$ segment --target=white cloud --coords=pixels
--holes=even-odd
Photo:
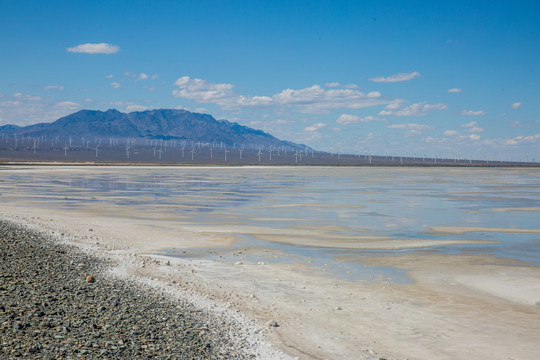
[[[447,90],[449,91],[447,92],[452,93],[458,93],[462,92],[462,89],[458,88],[452,88]]]
[[[78,53],[95,54],[113,54],[119,51],[119,46],[103,43],[86,43],[84,44],[78,45],[74,47],[67,48],[68,52]]]
[[[158,76],[159,75],[155,74],[153,75],[152,75],[151,79],[153,80],[157,78]]]
[[[409,137],[411,136],[418,135],[422,134],[422,132],[418,130],[412,129],[414,130],[410,130],[405,133],[405,137]]]
[[[405,116],[427,116],[427,111],[436,110],[447,110],[447,105],[441,103],[437,104],[429,104],[426,102],[421,102],[419,103],[412,104],[404,108],[399,108],[402,106],[395,103],[387,106],[385,111],[384,109],[378,114],[383,116],[388,115],[394,115],[398,117]]]
[[[469,128],[473,127],[477,125],[477,122],[475,121],[471,121],[471,122],[464,124],[460,125],[461,127],[465,127]]]
[[[61,101],[63,102],[59,102],[54,105],[55,108],[62,109],[68,111],[73,111],[77,110],[81,108],[81,105],[77,103],[69,101]]]
[[[38,123],[54,121],[63,116],[69,115],[82,107],[78,103],[67,101],[58,102],[50,98],[43,98],[36,96],[21,93],[17,93],[10,96],[1,97],[0,106],[0,113],[4,122],[21,126]]]
[[[472,140],[474,140],[475,141],[480,139],[482,137],[479,135],[475,134],[471,134],[470,136],[469,134],[469,139]]]
[[[393,104],[388,104],[385,108],[388,110],[395,110],[400,108],[401,106],[401,104],[397,103],[391,103]]]
[[[458,132],[454,130],[447,130],[443,132],[444,136],[454,136],[458,134]]]
[[[355,89],[359,88],[358,85],[354,84],[347,84],[343,86],[343,88],[348,89]]]
[[[144,80],[148,79],[149,76],[148,75],[144,73],[140,73],[137,78],[137,80]]]
[[[113,77],[113,75],[111,74],[109,74],[104,77],[108,79],[114,78]]]
[[[398,124],[388,125],[388,128],[395,129],[418,130],[423,130],[432,129],[433,127],[428,125],[422,124],[412,123],[408,123],[406,124]]]
[[[151,107],[148,107],[135,104],[127,104],[125,108],[125,112],[130,112],[143,111],[151,109]]]
[[[39,96],[35,96],[21,93],[16,93],[12,96],[16,99],[21,100],[38,101],[43,100],[43,98]]]
[[[476,121],[473,121],[459,126],[467,128],[467,131],[470,132],[474,133],[481,132],[485,131],[485,129],[479,126],[478,125]]]
[[[519,109],[517,108],[521,107],[522,103],[520,102],[515,102],[511,104],[511,108],[514,109]]]
[[[173,84],[181,89],[179,90],[173,90],[173,95],[176,97],[185,98],[203,103],[215,103],[224,106],[229,105],[232,99],[239,98],[234,94],[233,89],[234,85],[223,83],[219,84],[212,83],[202,79],[194,78],[193,79],[188,76],[184,76],[180,78]]]
[[[421,76],[420,73],[416,72],[412,72],[410,73],[401,73],[393,75],[391,75],[387,77],[377,77],[369,79],[370,81],[377,82],[386,82],[384,83],[393,82],[398,82],[407,81]]]
[[[328,87],[339,87],[340,85],[340,83],[338,82],[332,82],[328,83],[325,83],[325,86]]]
[[[364,108],[377,105],[393,103],[398,100],[383,99],[378,91],[365,94],[355,89],[325,89],[317,85],[302,89],[286,89],[271,96],[249,96],[239,95],[234,92],[234,85],[226,83],[212,83],[202,79],[183,76],[174,83],[179,89],[173,91],[174,97],[185,98],[202,103],[213,103],[230,110],[243,108],[276,106],[277,107],[295,107],[298,111],[306,113],[316,113],[327,112],[331,109],[347,108],[352,109]]]
[[[471,110],[462,110],[461,115],[468,116],[481,116],[486,115],[486,112],[482,110],[475,111]]]
[[[485,131],[484,128],[476,126],[471,128],[467,131],[469,131],[474,133],[481,132]]]
[[[309,132],[314,132],[328,125],[324,124],[325,123],[318,123],[316,124],[315,124],[305,128],[304,131]]]
[[[44,87],[44,90],[48,91],[49,90],[63,90],[64,88],[63,86],[57,85],[49,85]]]
[[[508,139],[504,140],[504,144],[509,145],[516,145],[522,143],[530,142],[534,142],[538,140],[540,140],[540,134],[535,134],[537,135],[527,136],[518,136],[512,139]]]
[[[339,116],[339,117],[336,121],[337,123],[345,125],[351,124],[359,122],[367,122],[376,121],[380,119],[372,116],[368,116],[361,118],[359,116],[347,114],[343,114]]]
[[[120,84],[116,82],[112,82],[110,85],[111,87],[116,88],[116,89],[121,88],[121,84]]]

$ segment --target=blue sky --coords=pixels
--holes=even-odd
[[[211,114],[218,119],[226,119],[267,131],[280,138],[306,144],[320,150],[360,153],[453,156],[501,159],[540,159],[540,1],[454,1],[441,3],[432,1],[46,1],[0,0],[0,69],[0,125],[50,122],[81,109],[136,111],[155,108],[179,108]]]

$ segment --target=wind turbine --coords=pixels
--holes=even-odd
[[[194,159],[195,151],[195,147],[193,147],[191,151],[190,151],[192,156],[191,157],[192,162]]]
[[[240,158],[241,159],[242,159],[242,155],[244,148],[244,144],[241,144],[243,145],[239,148]]]
[[[258,162],[260,163],[261,162],[261,158],[262,152],[261,148],[259,145],[259,150],[257,154],[258,158]]]
[[[69,148],[68,149],[67,145],[66,143],[63,149],[65,154],[65,158],[67,155],[67,151]]]
[[[225,158],[225,162],[227,162],[227,153],[230,151],[226,149],[226,148],[225,146],[224,152]]]
[[[98,156],[98,150],[100,145],[98,144],[97,144],[95,149],[96,153],[96,159]]]

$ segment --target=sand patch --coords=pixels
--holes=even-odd
[[[463,234],[473,232],[482,232],[505,233],[540,233],[540,229],[531,229],[511,228],[489,227],[460,227],[438,226],[433,226],[428,228],[431,233],[439,235],[452,235]]]
[[[524,207],[520,208],[496,208],[490,209],[490,211],[501,212],[520,211],[540,211],[540,207]]]

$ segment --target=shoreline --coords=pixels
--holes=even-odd
[[[15,220],[1,216],[0,221],[0,312],[0,355],[15,357],[40,357],[51,358],[60,356],[130,358],[172,358],[253,359],[290,359],[286,355],[272,348],[264,339],[264,329],[258,327],[230,309],[222,309],[216,304],[204,306],[188,296],[179,296],[158,285],[118,273],[118,260],[95,251],[92,247],[74,243],[60,234],[50,234],[21,219]],[[173,284],[181,291],[189,292],[188,284]],[[95,281],[87,279],[91,275]]]
[[[498,222],[470,223],[456,222],[460,227],[439,227],[450,224],[425,218],[425,231],[443,230],[444,237],[434,241],[418,236],[402,238],[378,232],[380,228],[377,224],[348,233],[349,226],[327,225],[325,221],[295,226],[295,213],[301,206],[294,194],[285,192],[287,201],[267,201],[234,211],[234,201],[219,211],[220,201],[237,200],[229,195],[230,186],[211,188],[222,181],[221,171],[192,179],[188,176],[176,180],[176,169],[157,179],[157,199],[154,190],[135,192],[140,187],[121,169],[95,171],[90,167],[45,169],[30,166],[10,173],[1,193],[0,216],[56,237],[59,242],[71,245],[110,264],[107,274],[115,279],[163,294],[168,298],[186,301],[211,314],[229,314],[246,338],[253,334],[266,344],[258,351],[259,358],[340,359],[495,359],[534,359],[540,333],[540,266],[521,261],[535,255],[536,248],[531,244],[531,255],[508,260],[489,250],[498,246],[493,240],[516,239],[514,246],[524,246],[513,232],[534,227],[534,221],[517,223],[501,222],[497,228],[485,228]],[[537,206],[508,208],[506,203],[488,202],[483,210],[496,215],[491,209],[527,209],[528,220]],[[143,181],[155,181],[156,170],[136,170]],[[246,185],[237,179],[251,171],[224,171],[233,174],[231,184]],[[178,192],[164,192],[160,190],[171,176]],[[360,249],[397,249],[393,250],[347,250],[341,247],[357,241]],[[333,202],[311,201],[328,213]],[[331,239],[337,248],[323,249],[323,238]],[[477,171],[484,179],[497,171],[470,170],[473,176]],[[408,174],[406,169],[393,171],[393,178],[399,179]],[[94,179],[101,188],[85,187],[85,179]],[[382,171],[367,179],[368,185],[377,181],[386,171]],[[468,251],[453,251],[451,246],[467,243]],[[403,213],[390,211],[389,215],[403,221]],[[399,224],[380,222],[394,230],[400,231]],[[354,207],[369,208],[372,202],[361,202]],[[256,173],[264,180],[270,169]],[[426,170],[421,179],[430,181],[430,172]],[[532,181],[524,193],[528,194],[535,189]],[[413,199],[421,195],[414,191],[416,184],[411,184]],[[345,202],[343,215],[347,215],[351,204]],[[490,229],[501,234],[496,236],[484,231]],[[465,220],[470,212],[458,212]],[[267,327],[274,320],[279,327]],[[317,245],[313,251],[305,245]],[[464,231],[473,235],[459,236]],[[370,188],[369,194],[379,194]]]
[[[540,163],[531,163],[515,162],[500,164],[466,164],[462,163],[454,164],[450,163],[432,164],[419,163],[399,164],[387,164],[383,163],[363,164],[304,164],[285,164],[227,163],[223,164],[217,163],[207,163],[203,162],[197,163],[175,162],[145,162],[105,161],[101,162],[97,161],[30,161],[0,160],[0,166],[70,166],[109,167],[171,167],[212,168],[234,167],[243,168],[284,168],[288,167],[297,168],[308,168],[312,167],[317,168],[325,167],[364,168],[426,168],[487,169],[540,169]]]
[[[50,233],[54,231],[60,243],[70,245],[105,262],[115,263],[106,270],[108,275],[124,283],[130,283],[144,289],[151,288],[170,299],[190,302],[214,315],[229,313],[246,338],[253,335],[252,345],[258,348],[256,359],[325,359],[431,359],[504,359],[508,358],[533,359],[540,330],[537,325],[540,318],[540,288],[538,280],[539,268],[481,256],[438,256],[427,253],[387,257],[370,256],[361,261],[367,266],[390,266],[402,269],[414,280],[414,284],[397,284],[386,278],[362,281],[335,280],[323,267],[314,272],[314,268],[301,263],[276,264],[266,263],[264,258],[284,255],[274,250],[258,250],[260,263],[247,259],[253,255],[237,251],[229,255],[223,252],[223,260],[210,260],[203,257],[181,258],[167,256],[157,251],[150,251],[122,245],[110,238],[111,233],[103,233],[100,226],[88,224],[84,228],[64,219],[48,219],[49,214],[12,212],[10,216],[2,215],[3,219],[10,218],[20,225]],[[267,327],[266,322],[277,321],[278,327]],[[509,340],[516,345],[510,348],[505,346]]]

